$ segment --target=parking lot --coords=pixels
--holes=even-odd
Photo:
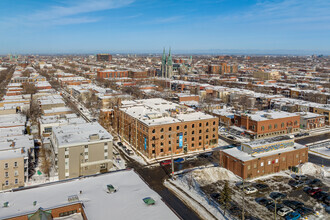
[[[330,215],[325,210],[326,205],[319,195],[320,202],[309,194],[316,193],[321,190],[326,193],[320,193],[324,194],[329,192],[329,182],[323,179],[319,189],[312,190],[308,187],[307,183],[314,179],[314,176],[307,176],[309,180],[300,186],[296,188],[289,185],[289,182],[294,180],[295,175],[282,175],[280,176],[273,176],[269,178],[262,178],[249,183],[245,183],[245,187],[260,189],[256,192],[249,194],[245,193],[244,196],[245,216],[252,216],[257,218],[255,219],[274,219],[274,200],[269,196],[277,195],[276,191],[284,195],[282,199],[280,195],[276,200],[277,211],[282,207],[288,208],[292,207],[293,211],[300,211],[303,217],[308,217],[308,219],[329,219]],[[243,199],[242,189],[237,186],[235,182],[229,182],[232,190],[232,201],[229,207],[229,212],[240,219],[242,215]],[[202,187],[202,190],[214,200],[217,200],[216,193],[220,193],[225,182],[220,181],[215,184],[213,184]],[[285,218],[277,214],[277,219],[283,219]],[[292,202],[290,202],[290,200],[301,202],[303,204]],[[308,211],[314,212],[311,215]]]

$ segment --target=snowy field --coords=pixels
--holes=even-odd
[[[231,214],[237,218],[241,218],[242,204],[242,192],[234,185],[240,179],[228,170],[218,167],[210,167],[203,169],[197,169],[179,176],[175,181],[170,180],[177,188],[182,190],[188,194],[195,201],[196,201],[208,210],[211,214],[219,219],[223,219],[223,208],[210,197],[210,193],[220,193],[223,187],[225,181],[228,181],[230,186],[233,191],[231,207]],[[303,188],[295,189],[288,185],[289,179],[290,181],[295,174],[291,174],[287,171],[260,177],[251,180],[252,183],[263,183],[269,185],[268,189],[249,195],[245,195],[245,215],[257,217],[261,219],[273,219],[274,215],[265,207],[256,203],[255,199],[259,197],[269,197],[270,192],[279,192],[287,194],[287,199],[296,200],[304,202],[306,206],[312,207],[320,215],[316,216],[309,216],[308,219],[330,219],[330,215],[325,212],[326,205],[318,202],[303,191]],[[312,178],[317,178],[321,179],[323,183],[322,187],[323,191],[329,191],[330,183],[329,168],[323,168],[311,163],[304,163],[300,168],[300,174],[305,174]],[[173,188],[173,186],[169,186],[168,182],[166,187]],[[196,210],[199,204],[195,204]],[[202,210],[202,214],[206,211]],[[279,215],[277,219],[281,219]]]
[[[160,220],[179,219],[161,199],[159,195],[148,187],[144,182],[132,169],[128,171],[123,171],[75,180],[57,183],[47,186],[41,186],[36,188],[14,192],[9,192],[1,193],[0,199],[0,203],[9,202],[9,207],[5,208],[0,206],[0,219],[4,219],[13,216],[18,216],[35,212],[40,206],[46,210],[50,207],[69,205],[68,196],[77,195],[79,199],[84,205],[84,210],[88,219],[158,219]],[[147,206],[142,199],[149,196],[155,200],[155,205]],[[112,194],[107,193],[107,184],[112,184],[118,191]],[[33,201],[37,201],[37,205],[33,206]]]

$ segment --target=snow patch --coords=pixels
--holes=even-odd
[[[325,177],[330,177],[329,171],[329,167],[323,168],[315,164],[308,162],[305,163],[299,166],[299,170],[300,170],[302,174],[313,175],[321,175]]]

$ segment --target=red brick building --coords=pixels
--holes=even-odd
[[[126,70],[116,70],[109,69],[105,70],[97,71],[97,78],[119,78],[128,77],[128,71]]]
[[[302,145],[295,143],[293,139],[290,139],[287,135],[278,137],[250,142],[241,146],[241,150],[237,148],[226,149],[220,152],[220,165],[236,174],[244,179],[254,178],[260,176],[278,172],[280,171],[287,170],[302,163],[308,162],[308,148]]]
[[[100,61],[98,62],[103,61],[112,61],[112,55],[108,54],[97,54],[97,61]]]

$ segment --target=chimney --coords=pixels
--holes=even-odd
[[[15,142],[13,140],[10,146],[14,148],[15,146]]]

